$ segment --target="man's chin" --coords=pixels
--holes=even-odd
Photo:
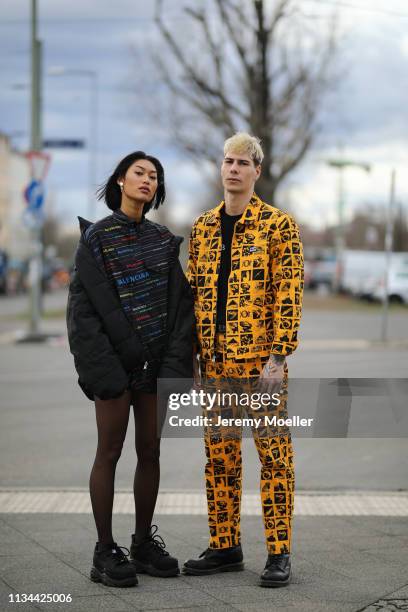
[[[237,183],[238,184],[233,184],[229,183],[224,186],[224,188],[226,192],[235,194],[240,193],[242,193],[246,190],[244,189],[243,189],[242,185]]]

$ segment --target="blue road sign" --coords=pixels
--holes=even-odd
[[[28,205],[28,209],[32,211],[38,211],[41,209],[44,202],[44,189],[43,182],[38,180],[33,179],[29,184],[24,192],[24,196]]]

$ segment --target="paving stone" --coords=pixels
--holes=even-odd
[[[69,576],[67,570],[62,571],[48,572],[48,579],[44,576],[45,572],[35,571],[12,575],[3,578],[16,592],[37,593],[60,593],[76,595],[84,595],[101,594],[102,586],[79,574],[71,573]]]
[[[251,586],[226,587],[220,590],[220,598],[225,602],[234,606],[238,605],[257,604],[264,604],[275,605],[296,606],[303,599],[289,587],[274,589],[262,588],[255,584]]]
[[[404,611],[408,610],[408,599],[381,599],[373,603],[368,606],[361,609],[361,612],[393,612]]]
[[[406,585],[390,594],[385,597],[385,599],[400,598],[407,598],[408,601],[408,585]]]
[[[71,603],[52,603],[52,612],[60,610],[64,610],[70,612],[98,612],[101,610],[105,610],[115,612],[129,612],[136,609],[133,605],[126,602],[116,596],[109,594],[100,594],[102,595],[82,596],[74,596]],[[45,604],[39,604],[39,609],[50,612],[50,604],[43,603]]]
[[[205,605],[212,607],[215,605],[221,605],[225,603],[218,598],[198,589],[184,587],[179,589],[168,590],[164,593],[159,586],[156,592],[145,592],[141,589],[136,593],[139,587],[131,594],[123,593],[123,589],[120,595],[123,600],[129,603],[132,603],[140,609],[147,610],[158,608],[170,609],[173,608],[202,606]]]
[[[189,586],[199,588],[208,592],[216,591],[220,592],[225,588],[230,587],[247,585],[250,586],[256,584],[259,578],[258,574],[246,570],[238,572],[228,572],[206,576],[194,576],[186,575],[182,577]]]
[[[4,547],[10,545],[12,546],[20,544],[24,544],[26,541],[25,535],[14,529],[14,527],[0,517],[0,540]]]
[[[243,612],[249,611],[260,612],[269,612],[276,608],[281,612],[293,612],[297,611],[304,612],[355,612],[356,608],[355,604],[346,604],[344,603],[338,604],[327,602],[316,602],[298,599],[300,600],[291,605],[274,601],[270,601],[263,603],[258,602],[254,604],[247,603],[243,604],[234,604],[234,609],[240,610]]]
[[[164,578],[163,579],[155,577],[150,576],[146,574],[138,574],[139,585],[144,592],[166,592],[172,590],[184,589],[188,589],[192,588],[192,585],[188,584],[188,582],[184,580],[182,574],[176,577]]]
[[[176,612],[194,612],[198,609],[198,612],[228,612],[239,609],[234,606],[226,604],[221,605],[203,606],[197,605],[190,607],[178,607]],[[151,612],[157,612],[163,608],[152,609]]]

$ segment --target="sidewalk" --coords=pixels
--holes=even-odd
[[[25,611],[66,609],[72,612],[151,610],[169,609],[210,611],[233,610],[280,610],[314,612],[347,612],[408,609],[408,539],[406,507],[408,500],[407,494],[395,496],[404,506],[405,516],[326,516],[308,516],[302,494],[298,494],[296,505],[301,511],[295,516],[293,540],[293,580],[289,587],[278,589],[264,589],[257,586],[258,576],[266,561],[261,516],[243,516],[242,522],[245,571],[204,577],[180,576],[174,579],[162,579],[141,575],[138,588],[114,589],[92,583],[88,578],[96,536],[92,515],[88,513],[4,513],[0,515],[0,532],[3,545],[0,554],[0,611],[20,609]],[[198,555],[207,545],[207,528],[205,515],[179,515],[159,514],[155,518],[169,550],[182,561],[188,557]],[[72,603],[8,604],[9,593],[60,593],[72,595]],[[133,514],[114,513],[114,533],[118,544],[129,547],[133,523]],[[353,508],[344,504],[344,495],[337,494],[340,511],[353,513]],[[360,494],[354,494],[358,512]],[[373,505],[369,514],[377,512]]]

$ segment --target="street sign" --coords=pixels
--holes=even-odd
[[[42,208],[44,201],[44,189],[43,182],[39,180],[33,179],[26,188],[24,192],[24,196],[26,201],[28,205],[28,209],[32,211],[38,211]]]
[[[85,147],[85,141],[76,139],[48,139],[43,141],[43,148],[53,148],[70,149],[74,148],[75,149],[81,149]]]

